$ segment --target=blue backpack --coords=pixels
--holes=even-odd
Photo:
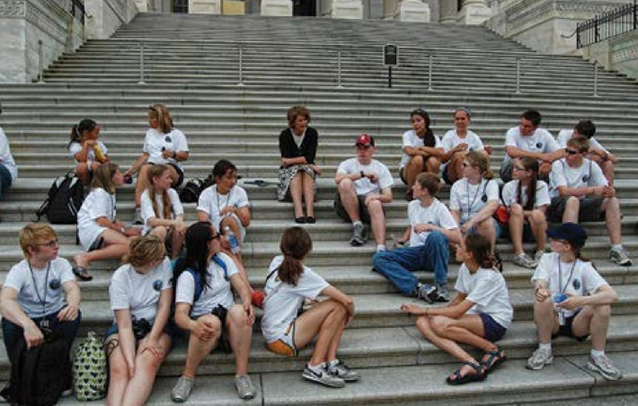
[[[192,275],[195,282],[195,290],[193,300],[193,304],[199,300],[203,291],[204,284],[201,279],[200,274],[191,268],[187,268],[184,270],[188,272]],[[227,267],[225,263],[218,255],[213,255],[212,260],[224,270],[224,278],[227,282],[229,279],[228,273],[227,271]],[[178,261],[185,259],[181,257],[172,261],[172,267],[174,271]]]

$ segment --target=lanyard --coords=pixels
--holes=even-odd
[[[576,258],[573,263],[570,271],[569,276],[564,286],[563,287],[562,280],[562,273],[560,257],[558,259],[559,281],[559,289],[560,293],[565,293],[566,290],[569,283],[572,278],[575,267],[577,260]]]
[[[470,204],[469,180],[466,181],[466,192],[467,196],[468,212],[468,218],[471,217],[472,209],[475,203],[479,193],[482,185],[483,185],[484,179],[481,179],[481,182],[477,185],[477,189],[474,196],[474,197]],[[485,192],[485,189],[487,185],[486,185],[484,189]]]
[[[50,268],[51,262],[48,262],[45,279],[44,290],[43,297],[41,297],[39,292],[32,267],[29,261],[27,261],[31,275],[34,287],[35,292],[38,299],[43,308],[42,313],[43,316],[46,315],[46,299],[48,283]]]
[[[227,195],[226,202],[225,200],[224,206],[221,206],[220,198],[220,194],[218,189],[216,189],[216,197],[218,209],[221,214],[222,209],[226,207],[229,204],[232,192],[232,189],[230,189]]]

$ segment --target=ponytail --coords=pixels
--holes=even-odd
[[[300,276],[303,272],[303,260],[308,253],[312,250],[312,241],[310,236],[304,228],[298,227],[292,227],[285,230],[280,243],[280,249],[283,254],[283,261],[278,268],[278,277],[283,282],[291,285],[296,286]]]

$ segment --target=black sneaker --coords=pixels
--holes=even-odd
[[[425,284],[419,284],[415,291],[415,296],[419,299],[426,301],[428,303],[432,304],[437,301],[439,296],[437,287],[433,285]]]

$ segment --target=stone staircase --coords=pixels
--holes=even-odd
[[[402,297],[383,277],[370,271],[373,245],[353,249],[346,243],[352,230],[331,211],[335,187],[332,177],[339,162],[353,155],[352,139],[364,130],[377,138],[377,158],[387,164],[396,176],[400,153],[400,136],[409,126],[409,111],[420,105],[430,113],[436,135],[453,127],[452,110],[461,104],[473,110],[472,129],[494,148],[493,169],[502,162],[504,131],[517,124],[520,113],[531,106],[543,112],[543,126],[553,132],[572,127],[579,118],[590,118],[597,124],[600,140],[620,157],[616,183],[624,214],[624,243],[638,260],[638,239],[635,228],[638,217],[638,147],[634,142],[638,85],[612,72],[598,72],[598,97],[593,97],[593,66],[578,58],[542,56],[480,27],[296,18],[221,17],[141,14],[106,41],[89,41],[77,52],[64,55],[45,72],[46,85],[0,85],[4,113],[0,118],[20,170],[20,178],[0,204],[0,281],[21,257],[17,234],[39,206],[53,178],[73,167],[66,148],[71,125],[88,116],[102,126],[102,137],[113,160],[126,168],[140,153],[146,126],[146,107],[153,103],[165,103],[190,142],[191,158],[186,164],[186,177],[205,176],[217,160],[225,157],[237,164],[244,181],[257,178],[275,182],[278,161],[277,134],[286,126],[285,110],[293,104],[308,105],[320,137],[317,161],[326,174],[318,180],[317,224],[306,225],[316,245],[307,263],[337,287],[354,296],[358,315],[343,336],[341,355],[353,367],[362,369],[363,381],[336,392],[301,381],[300,372],[311,351],[307,349],[289,360],[269,353],[256,326],[250,367],[259,395],[252,402],[239,402],[232,386],[233,356],[213,353],[201,367],[196,389],[187,405],[278,404],[516,404],[561,401],[565,404],[636,392],[638,377],[638,266],[619,268],[608,260],[609,245],[603,222],[586,224],[591,237],[586,252],[619,294],[606,350],[626,375],[622,381],[610,383],[584,369],[590,344],[560,339],[555,344],[556,362],[541,373],[525,370],[524,363],[536,344],[529,270],[512,265],[512,244],[499,240],[516,320],[501,343],[510,359],[485,382],[457,388],[445,386],[444,379],[459,363],[420,337],[413,319],[397,311],[400,304],[413,299]],[[259,187],[246,184],[254,216],[243,252],[252,285],[262,287],[269,262],[277,252],[282,229],[292,225],[292,204],[276,202],[274,186]],[[111,321],[107,288],[116,261],[100,261],[92,265],[94,280],[81,285],[84,297],[82,335],[91,328],[104,332]],[[179,344],[162,365],[149,405],[171,404],[169,392],[185,361],[185,345]],[[406,224],[405,186],[396,178],[395,201],[388,206],[388,236],[401,234]],[[400,46],[400,66],[394,70],[393,89],[387,89],[387,70],[382,66],[381,45],[392,42]],[[82,248],[75,245],[75,226],[57,226],[63,256],[70,257]],[[133,214],[132,187],[127,186],[118,193],[118,215],[127,221]],[[0,381],[9,379],[8,359],[0,348]],[[140,84],[140,42],[144,43],[145,85]],[[521,60],[521,93],[516,95],[516,58]],[[432,90],[428,91],[429,53],[433,54]],[[239,86],[238,56],[241,43],[243,86]],[[195,220],[195,204],[186,204],[187,220]],[[450,264],[450,281],[455,279],[459,265]],[[440,199],[447,201],[450,188],[444,187]],[[341,53],[341,88],[338,79],[339,49]],[[421,272],[419,278],[430,281],[433,274]],[[60,404],[78,404],[72,398]]]

